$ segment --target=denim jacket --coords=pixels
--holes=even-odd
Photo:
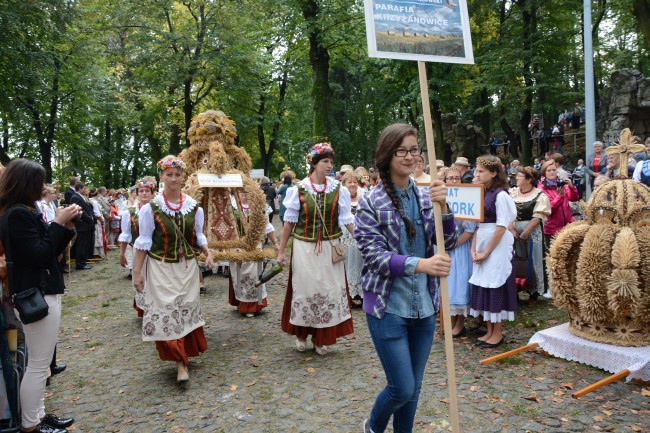
[[[394,278],[407,275],[405,269],[405,263],[408,256],[398,254],[399,244],[400,228],[404,223],[383,186],[381,181],[374,189],[362,196],[357,207],[356,224],[354,232],[363,260],[361,283],[364,293],[363,309],[367,314],[371,314],[379,319],[383,317]],[[435,234],[433,206],[428,195],[416,189],[427,240],[426,258],[434,256]],[[456,228],[453,214],[442,215],[445,250],[450,251],[456,244]],[[429,289],[437,311],[439,307],[438,277],[429,277]]]

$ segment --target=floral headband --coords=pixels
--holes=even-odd
[[[136,186],[137,189],[142,188],[149,188],[153,193],[156,189],[156,185],[152,182],[149,182],[142,180],[140,181],[138,181],[135,186]]]
[[[306,156],[306,161],[308,165],[310,165],[314,157],[321,154],[326,153],[330,153],[335,154],[330,144],[326,142],[322,142],[315,145],[311,148],[309,152]]]
[[[165,170],[169,168],[175,168],[181,170],[181,172],[185,173],[187,169],[186,165],[181,159],[165,160],[164,159],[157,162],[157,173],[160,174]]]
[[[487,168],[491,171],[498,171],[498,168],[501,167],[501,163],[499,159],[497,157],[497,160],[493,161],[488,160],[486,157],[481,156],[477,158],[476,163],[478,165],[480,165]]]

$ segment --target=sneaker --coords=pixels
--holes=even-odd
[[[314,350],[315,348],[316,353],[322,356],[326,355],[328,352],[328,347],[324,345],[322,346],[318,346],[314,345]]]
[[[369,419],[367,417],[363,422],[363,433],[373,433],[370,427]]]
[[[545,292],[542,296],[546,299],[552,299],[552,295],[550,291],[546,291],[548,292]]]
[[[253,318],[255,315],[252,313],[246,313],[246,317],[251,318]]]
[[[203,295],[207,293],[207,289],[204,287],[200,287],[200,295],[201,293]]]

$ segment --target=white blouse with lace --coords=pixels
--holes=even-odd
[[[151,204],[147,204],[140,209],[139,214],[139,237],[135,240],[134,249],[150,251],[152,244],[152,235],[155,228],[155,223]],[[189,196],[185,195],[182,207],[179,211],[183,216],[187,214],[197,207],[194,222],[194,228],[197,238],[197,246],[201,247],[207,243],[207,239],[203,232],[204,212],[202,208],[197,206],[197,202]],[[166,204],[163,197],[161,193],[151,200],[162,209],[163,213],[173,217],[177,211],[171,210]]]
[[[286,209],[284,216],[284,222],[297,223],[300,215],[301,207],[297,186],[291,186],[287,191],[283,204]],[[345,186],[341,185],[338,201],[339,211],[338,221],[339,227],[343,229],[347,224],[354,224],[355,218],[351,211],[351,200],[349,191]],[[325,193],[329,193],[333,191],[340,182],[332,178],[328,177],[326,180],[326,186]],[[314,190],[308,177],[299,182],[307,191],[315,197],[317,193]],[[318,189],[322,189],[323,184],[314,184]]]

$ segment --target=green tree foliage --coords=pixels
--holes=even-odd
[[[331,140],[337,154],[337,164],[372,165],[377,134],[389,123],[406,122],[423,131],[422,109],[416,62],[367,58],[363,4],[354,0],[66,0],[0,0],[0,26],[3,32],[0,47],[0,163],[16,157],[28,157],[43,163],[49,178],[63,179],[74,172],[93,185],[128,186],[145,174],[154,174],[154,162],[168,153],[177,153],[188,144],[185,134],[193,116],[207,109],[221,109],[237,122],[239,144],[248,150],[256,166],[275,178],[286,164],[300,174],[305,174],[304,154],[315,141]],[[584,98],[582,0],[468,0],[476,65],[427,64],[427,72],[438,159],[452,160],[451,150],[444,146],[441,114],[453,112],[460,121],[472,121],[486,132],[521,138],[524,160],[528,160],[538,151],[531,144],[527,127],[533,113],[540,113],[549,127],[558,114]],[[597,95],[602,96],[613,71],[626,66],[648,72],[648,6],[645,0],[594,0],[592,25]]]

